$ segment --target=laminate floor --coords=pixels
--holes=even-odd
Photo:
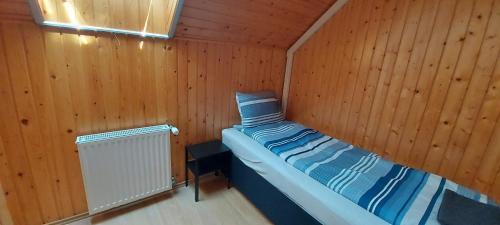
[[[70,223],[70,225],[134,225],[138,224],[145,225],[238,225],[272,224],[235,188],[227,189],[225,180],[218,177],[207,177],[201,180],[200,189],[200,202],[194,202],[194,189],[191,183],[189,187],[180,187],[166,194],[131,207],[84,219]]]

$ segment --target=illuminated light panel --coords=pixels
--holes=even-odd
[[[145,25],[142,31],[135,31],[131,30],[97,26],[85,25],[84,21],[80,21],[77,11],[72,0],[63,0],[63,6],[64,10],[67,15],[69,22],[59,22],[44,18],[41,8],[42,4],[47,10],[46,14],[51,14],[54,10],[50,1],[40,0],[27,0],[33,13],[33,17],[38,24],[49,27],[67,29],[88,32],[102,32],[107,33],[129,35],[144,38],[169,39],[173,37],[177,23],[179,19],[184,2],[184,0],[177,0],[173,10],[172,20],[167,34],[145,32],[149,21],[149,11],[145,23]],[[80,41],[84,44],[88,43],[86,37],[82,37]],[[148,12],[152,7],[152,0],[150,0],[149,8]],[[141,49],[143,44],[140,44]]]
[[[144,26],[142,33],[143,33],[143,37],[145,37],[145,33],[147,29],[150,13],[152,4],[152,0],[150,0],[149,3],[148,10]],[[143,49],[144,41],[141,41],[139,44],[139,49],[141,50]]]
[[[53,8],[54,8],[51,1],[42,1],[43,7],[48,15],[52,15],[54,11]]]
[[[148,37],[162,39],[170,39],[169,35],[165,34],[150,33],[146,32],[138,31],[134,31],[122,29],[109,28],[93,26],[83,25],[76,25],[72,23],[66,23],[50,21],[44,21],[43,24],[45,26],[59,28],[73,29],[81,31],[102,32],[129,35],[141,37]]]
[[[80,24],[77,18],[75,9],[73,5],[70,1],[64,1],[63,4],[65,10],[68,17],[72,24],[75,24],[78,28]]]

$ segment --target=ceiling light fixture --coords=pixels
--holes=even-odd
[[[172,16],[172,21],[170,25],[169,23],[168,33],[164,34],[158,33],[154,33],[146,32],[146,27],[149,20],[149,9],[148,11],[148,15],[145,26],[142,31],[134,31],[132,30],[86,25],[82,22],[84,21],[79,21],[77,12],[73,3],[69,0],[65,0],[63,3],[64,9],[68,16],[69,22],[62,22],[49,20],[45,20],[39,2],[40,1],[44,2],[44,0],[29,0],[30,7],[34,18],[37,23],[43,26],[57,28],[73,30],[80,32],[99,32],[116,34],[120,34],[145,38],[168,39],[173,37],[178,19],[179,19],[184,0],[175,0],[174,12]],[[151,1],[149,7],[151,10]]]
[[[143,37],[145,37],[145,35],[147,28],[150,14],[152,3],[153,0],[150,0],[149,3],[148,10],[146,18],[143,29],[142,34],[143,32]],[[139,49],[142,50],[143,48],[144,42],[142,39],[141,42],[139,44]]]

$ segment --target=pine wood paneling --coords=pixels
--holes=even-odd
[[[24,0],[3,0],[1,1],[0,2],[0,20],[25,21],[33,21],[29,7],[28,2]]]
[[[334,4],[336,0],[237,0],[184,0],[184,4],[174,36],[185,38],[270,46],[282,48],[288,47],[294,43],[330,6]],[[108,0],[106,1],[74,1],[78,12],[76,16],[81,24],[86,24],[109,27],[136,30],[143,30],[149,1],[122,0]],[[170,11],[173,1],[158,1],[154,0],[151,15],[148,25],[147,30],[151,32],[166,33],[167,26],[171,21]],[[0,19],[32,21],[30,10],[26,0],[6,0],[0,2]],[[62,0],[40,0],[45,18],[65,22],[71,22],[69,17],[62,4]]]
[[[441,175],[500,199],[498,190],[500,173],[500,146],[498,135],[500,108],[498,94],[498,82],[500,62],[500,1],[496,0],[400,0],[377,1],[351,0],[302,47],[295,53],[288,113],[288,118],[305,124],[401,163],[424,169]]]
[[[281,94],[284,73],[285,53],[283,49],[206,41],[178,40],[163,41],[146,39],[141,50],[138,43],[144,40],[120,36],[82,36],[43,30],[32,22],[26,23],[4,22],[0,23],[0,95],[2,102],[0,113],[0,177],[5,199],[14,224],[39,224],[86,212],[86,203],[78,156],[74,142],[77,135],[148,125],[167,123],[176,125],[181,131],[180,135],[172,138],[172,164],[174,176],[180,181],[184,178],[183,149],[185,145],[220,137],[221,129],[240,122],[233,95],[236,90],[247,91],[269,89]]]
[[[275,46],[280,47],[288,47],[294,43],[309,27],[314,21],[322,15],[330,6],[334,4],[335,0],[312,0],[308,1],[294,0],[241,0],[237,1],[231,0],[185,0],[184,6],[176,32],[176,36],[189,38],[249,43]]]

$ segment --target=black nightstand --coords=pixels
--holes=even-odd
[[[230,187],[229,172],[229,165],[231,153],[230,149],[223,144],[219,139],[212,141],[186,146],[185,153],[186,166],[185,167],[185,185],[188,186],[188,169],[193,173],[195,181],[195,201],[198,202],[199,184],[199,176],[207,173],[216,171],[220,170],[225,175],[228,180],[228,188]],[[188,161],[189,155],[193,158]]]

